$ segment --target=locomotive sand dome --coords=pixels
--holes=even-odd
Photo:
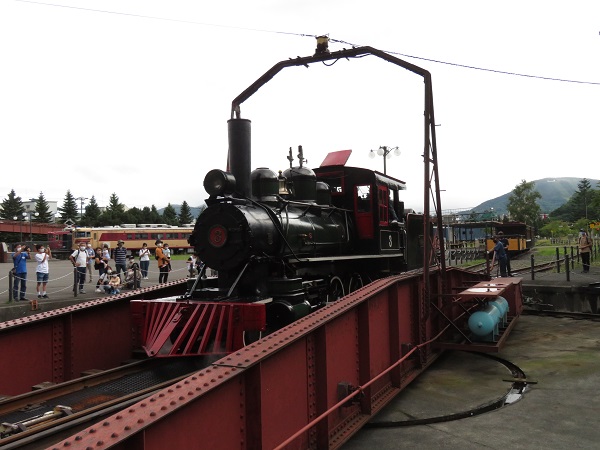
[[[267,168],[262,167],[254,170],[251,174],[252,197],[256,200],[266,202],[276,202],[279,191],[279,180],[275,172]]]

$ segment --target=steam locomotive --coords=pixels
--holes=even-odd
[[[375,171],[345,165],[351,150],[330,153],[319,168],[311,169],[305,166],[302,146],[298,150],[298,164],[294,166],[291,148],[288,157],[291,166],[283,172],[261,167],[248,174],[211,169],[203,181],[208,194],[207,207],[199,217],[189,241],[204,264],[197,278],[188,280],[187,293],[179,298],[162,301],[169,312],[157,310],[161,301],[144,302],[146,322],[172,324],[167,333],[162,329],[162,339],[154,342],[147,332],[145,348],[151,356],[171,356],[183,354],[223,354],[237,349],[265,333],[281,328],[375,279],[422,267],[424,215],[405,213],[401,193],[406,187],[403,181]],[[247,134],[248,120],[229,120],[230,134]],[[202,323],[203,332],[194,337],[192,329]],[[206,277],[208,267],[219,272],[217,277]],[[240,191],[240,186],[251,188],[245,192]]]
[[[260,336],[283,327],[375,279],[419,268],[429,267],[423,260],[429,252],[433,229],[425,219],[428,215],[428,203],[424,215],[406,213],[400,192],[406,188],[403,181],[379,172],[345,165],[352,151],[346,150],[330,153],[319,168],[306,168],[303,149],[299,147],[295,166],[291,148],[287,157],[290,167],[277,173],[269,168],[251,169],[251,121],[240,117],[240,104],[283,68],[334,59],[372,54],[424,76],[426,80],[426,148],[435,152],[435,141],[430,142],[429,135],[434,133],[429,74],[423,70],[369,46],[332,53],[318,51],[314,56],[283,61],[275,65],[232,102],[232,116],[228,122],[228,170],[210,170],[204,180],[204,187],[209,196],[206,208],[198,218],[189,241],[204,265],[196,279],[188,280],[186,294],[159,300],[131,302],[134,324],[140,331],[143,348],[149,356],[212,355],[220,356],[237,350]],[[206,268],[218,271],[218,277],[206,277]],[[424,158],[427,170],[430,159]]]
[[[239,198],[235,196],[236,179],[232,174],[218,170],[209,171],[204,181],[204,187],[210,196],[205,210],[198,219],[190,242],[206,266],[219,271],[215,280],[202,280],[189,294],[196,299],[213,298],[220,301],[233,299],[254,302],[267,300],[267,326],[276,328],[288,324],[300,315],[356,289],[368,281],[390,274],[403,272],[421,266],[422,252],[417,239],[409,240],[408,235],[422,234],[423,216],[405,213],[399,193],[406,187],[402,181],[374,171],[339,164],[348,151],[330,155],[321,167],[313,170],[304,166],[303,149],[298,147],[298,165],[278,174],[267,168],[258,168],[250,174],[251,196]],[[293,160],[291,148],[287,159]]]

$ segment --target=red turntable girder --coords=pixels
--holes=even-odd
[[[419,274],[409,274],[377,281],[261,340],[221,359],[209,367],[125,410],[51,447],[146,449],[182,448],[241,449],[270,448],[302,449],[309,448],[337,448],[440,355],[443,350],[433,344],[453,327],[433,309],[425,324],[426,341],[417,342],[421,327],[419,302],[422,285]],[[449,317],[466,317],[464,308],[455,307],[457,296],[439,292],[438,271],[430,272],[432,297]],[[460,292],[483,278],[459,272],[446,274],[444,292]]]

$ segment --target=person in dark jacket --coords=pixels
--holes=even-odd
[[[512,277],[512,273],[511,268],[509,250],[509,242],[508,238],[505,237],[503,232],[499,231],[497,234],[500,241],[504,246],[506,257],[507,276]]]
[[[507,277],[506,253],[503,243],[499,240],[497,236],[493,236],[492,239],[495,245],[493,249],[494,255],[492,262],[492,269],[495,261],[497,261],[500,269],[500,277]]]
[[[124,246],[124,240],[119,240],[116,248],[114,252],[115,268],[116,275],[120,275],[121,271],[123,272],[123,277],[124,279],[127,269],[127,250]]]

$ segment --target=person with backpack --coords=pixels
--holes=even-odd
[[[77,273],[77,281],[79,285],[79,294],[85,294],[84,288],[84,284],[86,279],[88,255],[85,244],[81,244],[78,250],[75,250],[69,257],[73,265],[76,269]]]
[[[583,267],[582,273],[589,273],[590,265],[591,247],[592,249],[593,242],[587,234],[587,232],[580,228],[580,235],[578,245]]]

